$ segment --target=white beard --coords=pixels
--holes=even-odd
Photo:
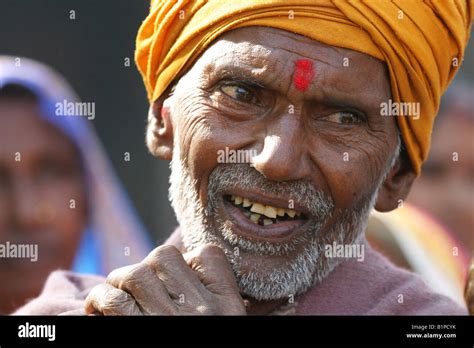
[[[357,209],[344,211],[340,219],[323,235],[320,230],[333,212],[333,204],[332,199],[317,191],[308,183],[289,184],[282,182],[270,182],[254,169],[244,164],[221,164],[214,169],[209,178],[208,201],[207,207],[203,207],[198,197],[195,182],[193,182],[185,165],[180,159],[179,147],[175,145],[171,168],[169,197],[181,229],[183,243],[187,250],[191,250],[199,246],[210,243],[219,246],[224,251],[232,267],[242,294],[258,300],[271,300],[285,298],[303,293],[322,280],[341,262],[341,258],[326,258],[324,251],[325,245],[357,243],[364,232],[369,215],[374,206],[380,184],[369,199],[362,200]],[[317,216],[320,223],[316,223],[302,236],[296,240],[284,245],[254,242],[236,235],[232,231],[230,223],[219,219],[215,211],[222,198],[222,190],[237,184],[240,188],[253,187],[275,194],[282,191],[290,192],[295,202],[299,202]],[[241,269],[241,256],[234,251],[236,247],[258,255],[284,255],[295,248],[298,244],[302,250],[289,261],[270,271],[264,267],[261,272],[257,269],[244,273]]]

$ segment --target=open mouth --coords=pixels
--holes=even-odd
[[[255,191],[246,191],[234,188],[233,192],[226,192],[222,197],[224,219],[230,222],[232,227],[232,233],[248,241],[270,243],[276,245],[281,245],[296,241],[298,237],[306,233],[310,227],[314,222],[312,215],[296,202],[289,208],[285,208],[290,201],[288,197],[267,195],[263,193]]]
[[[241,211],[244,216],[254,224],[262,226],[267,226],[275,224],[278,224],[289,221],[303,221],[307,220],[306,215],[301,212],[291,209],[284,208],[256,202],[244,197],[233,195],[227,195],[223,198],[228,202],[229,202]]]

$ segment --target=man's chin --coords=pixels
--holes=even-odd
[[[259,300],[269,300],[288,299],[305,292],[319,280],[323,279],[332,269],[321,251],[316,240],[297,243],[295,240],[292,246],[273,253],[268,251],[277,250],[276,245],[266,244],[264,252],[260,252],[262,245],[255,246],[250,240],[244,240],[232,232],[228,225],[223,227],[221,232],[200,239],[200,244],[210,242],[221,247],[226,255],[233,269],[242,295]],[[231,234],[235,239],[229,238]],[[207,229],[208,233],[212,229]]]
[[[250,252],[242,253],[239,261],[231,260],[232,265],[242,294],[253,298],[257,300],[268,300],[289,299],[305,292],[313,286],[319,280],[325,277],[330,272],[329,267],[325,267],[325,264],[317,261],[313,254],[310,261],[306,253],[302,253],[291,259],[283,256],[266,256],[256,255]]]

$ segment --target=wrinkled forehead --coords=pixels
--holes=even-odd
[[[208,59],[221,59],[226,58],[230,53],[232,56],[241,56],[247,60],[254,58],[264,60],[274,58],[276,54],[289,56],[293,55],[306,57],[306,58],[334,64],[337,67],[348,67],[343,63],[348,61],[360,65],[368,65],[372,68],[385,68],[385,64],[381,61],[375,58],[363,53],[348,49],[327,45],[313,39],[281,29],[259,26],[261,27],[245,27],[232,30],[221,35],[206,51],[202,56]]]
[[[285,51],[289,54],[294,54],[306,56],[313,59],[329,60],[344,56],[352,57],[365,55],[354,51],[327,45],[301,35],[290,32],[285,30],[267,27],[246,27],[232,30],[223,34],[210,46],[208,50],[220,55],[224,56],[231,51],[235,51],[247,54],[255,54],[256,57],[272,57],[272,52]]]
[[[221,36],[204,52],[191,69],[206,79],[211,79],[216,76],[224,75],[228,77],[249,79],[256,84],[284,92],[290,90],[292,80],[297,69],[297,63],[301,61],[309,62],[309,66],[313,69],[311,85],[305,92],[305,97],[309,99],[318,99],[329,96],[352,99],[359,99],[363,98],[373,102],[369,107],[373,108],[378,107],[381,99],[387,99],[391,96],[389,76],[384,62],[363,53],[347,49],[326,45],[312,39],[280,29],[265,27],[248,27],[237,29],[227,32]]]

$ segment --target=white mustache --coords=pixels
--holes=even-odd
[[[325,220],[330,216],[334,208],[334,203],[331,197],[318,190],[308,181],[298,180],[300,181],[284,182],[272,181],[267,179],[255,169],[246,164],[219,164],[212,172],[209,177],[208,199],[210,212],[216,208],[219,200],[222,196],[222,193],[230,189],[237,188],[245,190],[257,191],[269,196],[284,197],[291,199],[293,203],[302,207],[308,211],[310,215],[319,220]]]

